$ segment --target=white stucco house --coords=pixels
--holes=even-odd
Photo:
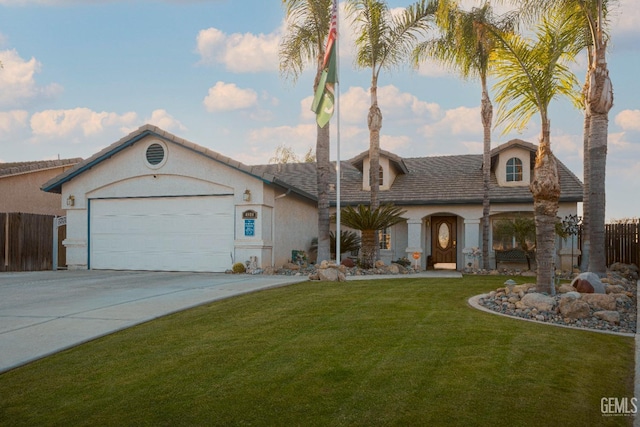
[[[316,172],[314,163],[248,166],[150,125],[146,125],[44,184],[42,190],[61,194],[63,208],[67,210],[67,262],[70,269],[156,270],[177,271],[226,271],[235,262],[244,262],[254,257],[260,267],[279,266],[290,260],[292,250],[308,250],[317,232]],[[406,221],[381,232],[381,256],[386,262],[419,253],[419,266],[426,268],[428,263],[460,269],[474,261],[469,249],[481,246],[482,190],[482,155],[404,158],[382,151],[380,162],[380,201],[393,203],[406,210]],[[532,196],[528,189],[537,147],[529,142],[513,140],[492,150],[491,217],[493,221],[519,215],[532,215]],[[341,205],[369,202],[368,153],[341,163]],[[560,161],[559,168],[562,189],[559,218],[575,213],[582,198],[582,184]]]

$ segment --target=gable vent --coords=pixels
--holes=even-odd
[[[146,151],[146,158],[147,162],[151,165],[157,165],[164,160],[165,152],[163,146],[159,144],[156,143],[149,145]]]

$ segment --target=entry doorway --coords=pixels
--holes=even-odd
[[[431,219],[431,228],[432,256],[433,264],[435,269],[448,269],[455,270],[457,267],[457,216],[433,216]]]

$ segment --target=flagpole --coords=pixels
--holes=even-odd
[[[339,77],[340,63],[340,53],[339,49],[340,41],[340,30],[338,9],[337,4],[337,0],[333,0],[336,2],[336,65],[336,84],[337,86],[335,91],[336,97],[336,113],[337,117],[336,122],[337,129],[336,136],[336,153],[337,157],[336,168],[336,259],[337,266],[340,265],[341,261],[340,243],[341,237],[341,172],[340,147],[340,81]]]

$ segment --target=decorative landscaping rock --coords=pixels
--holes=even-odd
[[[559,311],[562,316],[566,318],[573,319],[584,319],[590,315],[590,308],[589,304],[579,299],[571,297],[565,297],[564,296],[560,298],[559,307]]]
[[[576,291],[576,288],[575,288],[569,284],[565,283],[563,283],[558,289],[558,293],[564,294],[570,292],[572,292]]]
[[[619,325],[620,321],[620,313],[616,311],[598,311],[594,313],[594,316],[611,324]]]
[[[534,308],[540,311],[553,311],[556,304],[555,298],[542,294],[538,293],[529,293],[524,296],[520,301],[527,307]]]
[[[549,323],[594,330],[617,332],[632,334],[637,331],[637,281],[628,279],[615,272],[609,271],[603,283],[621,286],[625,291],[606,294],[581,294],[576,291],[572,291],[552,297],[556,302],[557,311],[544,311],[534,307],[527,306],[522,299],[528,300],[536,288],[522,285],[508,286],[491,291],[478,300],[479,304],[493,311],[510,316]],[[514,292],[515,286],[523,286],[528,292]],[[516,302],[512,304],[516,297],[521,298]],[[603,307],[614,307],[610,311]]]
[[[319,281],[331,281],[335,282],[336,281],[341,282],[346,280],[344,273],[340,272],[337,268],[331,267],[327,268],[319,268],[316,273]]]
[[[582,300],[590,305],[593,309],[598,310],[616,310],[616,299],[612,295],[600,294],[582,294]]]
[[[573,280],[571,284],[578,292],[585,293],[592,293],[605,294],[605,287],[598,276],[594,273],[590,272],[586,272],[580,274]]]

